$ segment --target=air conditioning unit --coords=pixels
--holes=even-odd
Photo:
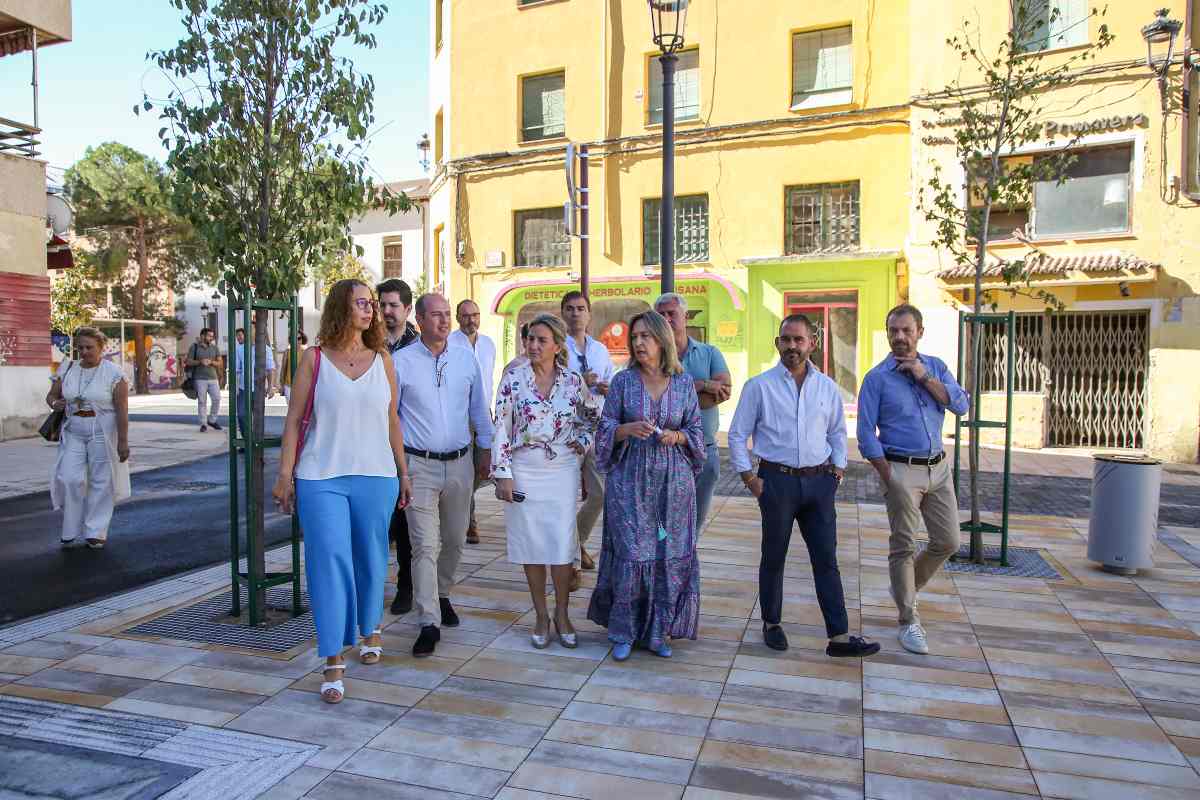
[[[504,266],[504,251],[498,250],[488,251],[485,254],[485,267],[492,268],[499,268]]]

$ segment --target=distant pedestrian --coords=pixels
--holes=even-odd
[[[282,392],[290,407],[293,380],[291,355],[291,347],[284,354],[279,372],[279,380]],[[298,365],[308,344],[308,338],[303,331],[298,331],[296,335],[297,350],[296,355],[296,364]]]
[[[245,407],[246,388],[250,385],[246,382],[254,377],[255,370],[253,351],[255,343],[251,342],[250,366],[248,370],[244,369],[244,347],[246,332],[242,327],[235,330],[236,345],[233,358],[236,388],[235,402],[239,429],[245,438],[249,421]],[[268,342],[265,353],[266,368],[259,390],[265,392],[266,399],[273,397],[276,365],[272,348]]]
[[[836,382],[816,369],[808,358],[817,345],[816,328],[806,316],[797,313],[783,319],[775,345],[781,359],[777,366],[749,380],[744,387],[728,435],[731,461],[760,506],[762,530],[759,588],[764,640],[768,647],[782,651],[789,647],[782,623],[784,576],[793,526],[798,523],[809,554],[817,597],[829,639],[825,654],[835,657],[862,657],[877,653],[880,645],[849,634],[849,624],[837,556],[835,496],[847,466],[847,439],[843,406]],[[753,471],[746,444],[750,438],[760,462],[757,474]]]
[[[81,327],[74,336],[75,359],[63,360],[45,400],[50,407],[65,413],[51,485],[51,497],[54,509],[63,509],[61,541],[64,547],[71,546],[82,533],[88,547],[100,550],[107,540],[115,502],[130,496],[128,461],[130,452],[128,440],[128,382],[123,372],[115,363],[101,358],[107,337],[95,327]]]
[[[397,278],[390,278],[378,284],[376,288],[386,332],[388,353],[393,354],[417,341],[419,334],[409,318],[413,303],[412,291],[406,282]],[[413,607],[412,550],[406,511],[398,508],[394,511],[389,528],[389,539],[394,543],[397,565],[396,591],[389,610],[391,614],[400,615],[407,614]]]
[[[346,692],[342,680],[329,680],[345,670],[342,651],[363,636],[360,657],[363,664],[376,664],[382,656],[381,632],[382,600],[388,565],[387,529],[393,509],[411,498],[401,427],[394,411],[397,391],[394,368],[386,353],[384,329],[370,287],[355,279],[335,282],[324,305],[317,347],[305,352],[293,382],[298,395],[306,399],[289,406],[284,432],[278,479],[271,493],[283,511],[297,509],[304,533],[305,567],[320,656],[327,659],[320,694],[325,703],[339,703]],[[304,441],[300,441],[301,425],[310,392],[313,399],[311,419]]]
[[[634,644],[641,644],[663,658],[672,656],[671,638],[696,638],[700,611],[700,571],[696,553],[697,535],[695,479],[702,470],[706,456],[701,416],[693,380],[680,366],[668,322],[656,312],[647,311],[632,318],[629,328],[630,367],[614,375],[595,440],[596,466],[607,475],[602,548],[596,585],[589,604],[588,619],[607,628],[615,661],[627,660]]]
[[[529,359],[525,351],[525,344],[529,331],[529,323],[523,323],[520,327],[518,339],[516,346],[517,352],[513,359],[508,362],[501,371],[501,375],[519,365],[528,363]]]
[[[405,447],[413,477],[413,501],[406,510],[413,549],[414,600],[421,629],[412,651],[417,658],[432,655],[440,638],[440,626],[456,627],[460,621],[450,601],[450,592],[461,559],[475,478],[489,473],[493,430],[490,409],[485,406],[483,380],[478,361],[467,349],[448,345],[451,315],[449,303],[439,294],[425,294],[415,304],[421,339],[394,354],[398,383],[399,416],[405,432]],[[470,455],[474,437],[486,452],[474,470]]]
[[[569,618],[570,584],[578,540],[575,528],[576,502],[580,480],[580,461],[591,442],[592,424],[582,377],[567,368],[566,329],[560,318],[544,314],[529,322],[526,346],[528,361],[505,371],[497,391],[492,465],[497,497],[506,503],[504,510],[508,560],[523,565],[537,616],[531,640],[537,650],[548,646],[551,620],[546,603],[547,564],[550,568],[555,590],[554,630],[564,648],[577,647],[577,635]]]
[[[488,408],[492,409],[492,401],[496,348],[491,338],[479,331],[481,316],[479,306],[473,301],[468,299],[459,302],[456,308],[456,318],[459,328],[450,335],[449,344],[470,349],[474,354],[479,364],[483,380],[484,396]],[[485,481],[477,477],[470,503],[470,518],[466,535],[466,543],[479,544],[478,528],[475,513],[475,493]],[[484,449],[474,440],[473,445],[473,455],[475,463],[479,465]]]
[[[960,523],[950,463],[946,459],[941,437],[946,410],[960,416],[969,410],[969,398],[941,359],[918,353],[918,343],[924,332],[921,312],[914,306],[902,303],[887,313],[886,324],[891,353],[865,375],[858,399],[857,437],[861,454],[874,466],[883,485],[890,527],[889,562],[891,592],[899,612],[899,641],[905,649],[921,655],[930,652],[917,610],[917,594],[960,545]],[[915,538],[922,516],[929,536],[928,547],[916,555]]]
[[[655,302],[655,308],[670,324],[680,361],[685,372],[692,376],[700,406],[705,439],[706,455],[705,465],[696,482],[697,526],[702,530],[708,517],[711,502],[720,473],[720,457],[716,439],[720,423],[719,405],[730,399],[732,384],[730,373],[720,350],[713,346],[696,340],[687,334],[688,307],[685,297],[675,293],[667,293],[660,296]]]
[[[186,365],[191,371],[197,398],[197,410],[200,432],[206,432],[209,426],[218,431],[222,428],[217,421],[220,409],[220,377],[218,371],[221,364],[220,353],[215,341],[215,332],[210,328],[205,327],[200,332],[197,342],[193,343],[187,355]]]
[[[560,301],[560,311],[568,331],[568,367],[580,374],[589,390],[589,402],[597,412],[602,408],[614,373],[614,368],[607,348],[587,333],[591,318],[590,299],[580,291],[568,291]],[[595,563],[586,547],[591,533],[605,506],[605,486],[603,474],[597,467],[596,455],[593,448],[585,456],[582,469],[582,478],[586,496],[577,514],[577,526],[580,546],[579,565],[584,570],[595,570]]]

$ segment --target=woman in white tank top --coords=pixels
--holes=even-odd
[[[309,597],[317,632],[319,655],[326,658],[325,681],[321,687],[322,700],[337,704],[344,696],[342,651],[363,636],[360,658],[363,664],[377,664],[382,654],[380,624],[388,562],[388,529],[393,509],[406,505],[411,496],[397,407],[394,361],[386,357],[386,338],[378,306],[369,286],[357,280],[342,280],[331,288],[322,316],[317,347],[306,350],[294,376],[294,401],[289,405],[283,440],[278,479],[272,493],[283,511],[299,513],[304,536],[305,567]]]

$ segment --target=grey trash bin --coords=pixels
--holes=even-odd
[[[1087,555],[1090,560],[1101,563],[1106,571],[1127,575],[1135,574],[1137,570],[1154,566],[1153,551],[1157,537],[1162,465],[1158,460],[1136,456],[1100,455],[1095,457]]]

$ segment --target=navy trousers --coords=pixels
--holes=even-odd
[[[805,477],[784,474],[769,468],[760,468],[759,475],[764,481],[763,495],[758,499],[762,520],[762,538],[759,580],[761,615],[765,624],[781,624],[785,565],[794,523],[798,524],[809,553],[817,598],[825,621],[827,635],[831,638],[848,632],[848,622],[841,578],[837,563],[835,496],[838,482],[832,471]]]

